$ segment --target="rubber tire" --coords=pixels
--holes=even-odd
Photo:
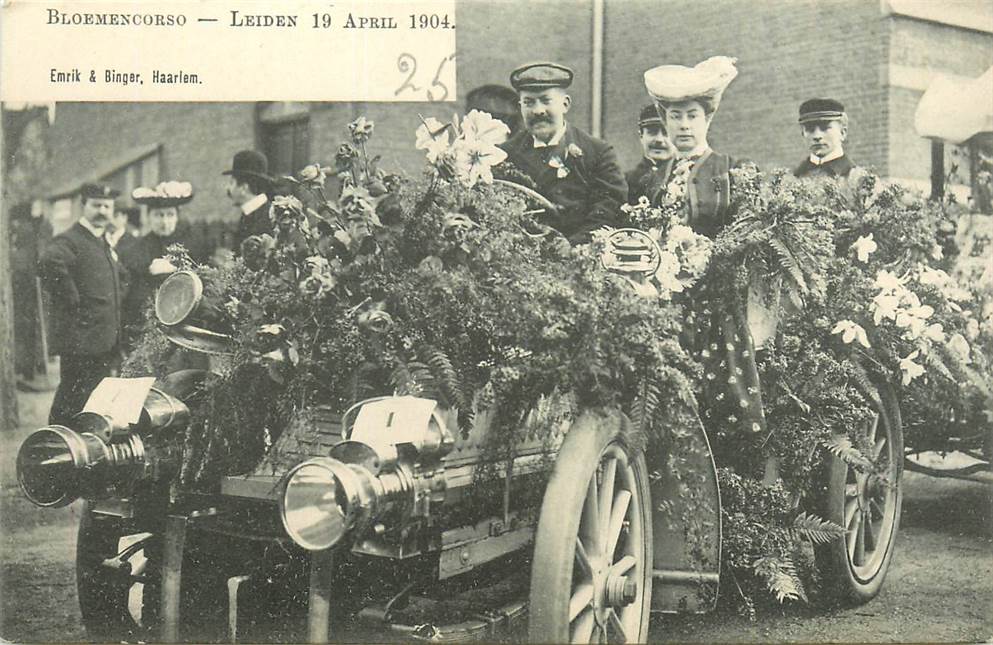
[[[643,531],[643,577],[640,583],[643,590],[643,614],[638,634],[631,642],[647,642],[651,601],[652,567],[652,519],[648,471],[643,452],[632,453],[623,438],[627,420],[619,414],[611,416],[584,415],[571,427],[562,444],[544,496],[536,532],[530,592],[528,641],[534,643],[570,643],[568,607],[571,596],[576,543],[588,481],[594,476],[602,455],[609,446],[616,443],[627,453],[640,494]]]
[[[89,502],[84,502],[77,535],[76,552],[76,576],[78,600],[83,624],[89,639],[96,642],[114,642],[148,640],[148,631],[136,623],[130,613],[128,604],[130,584],[115,572],[102,566],[103,560],[117,555],[120,538],[136,532],[127,530],[122,520],[112,517],[95,517],[90,508]],[[158,602],[157,595],[151,600],[146,593],[145,602]]]
[[[860,579],[852,569],[848,554],[846,541],[842,539],[815,546],[816,561],[822,578],[823,589],[840,604],[848,606],[861,605],[873,599],[881,590],[893,556],[901,518],[903,461],[904,455],[902,424],[899,407],[895,394],[888,385],[882,385],[877,389],[882,405],[880,423],[890,430],[888,445],[891,458],[895,464],[895,507],[889,536],[882,561],[876,573],[868,579]],[[833,455],[827,455],[822,473],[822,494],[818,510],[824,519],[844,525],[845,488],[849,466],[841,459]]]

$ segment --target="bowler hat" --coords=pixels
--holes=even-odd
[[[571,85],[574,75],[574,71],[565,66],[549,62],[538,62],[524,65],[514,70],[510,76],[510,83],[515,90],[542,90],[552,88],[567,88]]]
[[[272,178],[268,174],[268,161],[266,156],[258,151],[250,150],[243,150],[236,153],[234,156],[231,169],[225,171],[221,174],[228,175],[232,175],[236,177],[247,177],[260,179],[271,182]]]
[[[80,193],[81,197],[84,201],[87,199],[113,199],[120,195],[119,191],[105,184],[93,183],[86,183],[81,186]]]
[[[638,122],[639,129],[640,128],[650,125],[658,125],[664,127],[664,123],[655,104],[651,104],[644,107],[641,111]]]
[[[813,121],[821,121],[841,119],[845,113],[845,109],[842,103],[836,100],[828,98],[813,98],[802,103],[799,109],[799,123],[801,124]]]

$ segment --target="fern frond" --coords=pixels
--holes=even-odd
[[[775,251],[780,265],[785,275],[796,287],[802,296],[810,292],[799,263],[791,249],[787,246],[783,240],[777,237],[773,237],[768,241],[769,246]]]
[[[816,544],[823,544],[831,542],[844,536],[846,530],[841,526],[813,515],[802,512],[794,519],[792,530],[795,537],[799,539],[804,539]]]
[[[402,396],[407,395],[411,396],[438,399],[440,394],[437,382],[429,367],[423,363],[416,361],[405,362],[399,361],[390,375],[390,383],[396,395]]]
[[[429,346],[423,350],[422,357],[431,370],[443,398],[442,403],[457,410],[460,429],[466,430],[472,425],[474,418],[472,398],[468,393],[470,388],[465,387],[455,368],[447,354],[439,349]]]
[[[655,414],[659,408],[661,393],[657,382],[653,378],[649,377],[642,380],[637,394],[630,407],[629,414],[632,424],[632,431],[643,437],[647,437],[653,426],[653,421]]]
[[[794,563],[788,556],[777,557],[768,556],[757,559],[753,564],[753,569],[756,574],[765,581],[768,589],[777,599],[781,604],[787,600],[801,600],[807,603],[807,597],[801,581],[798,577]]]
[[[821,443],[832,455],[841,459],[854,468],[863,472],[870,473],[874,471],[873,463],[857,448],[853,445],[850,439],[844,435],[834,435]]]

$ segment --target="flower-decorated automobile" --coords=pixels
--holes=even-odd
[[[767,589],[778,602],[808,600],[818,568],[826,589],[862,603],[880,591],[898,530],[903,447],[897,389],[960,373],[950,336],[971,325],[941,289],[916,290],[928,269],[914,267],[933,250],[930,207],[867,179],[853,187],[811,184],[745,169],[736,174],[736,219],[714,242],[695,234],[664,209],[642,204],[626,210],[628,228],[598,233],[590,245],[571,247],[539,223],[542,196],[493,176],[506,128],[475,110],[460,121],[423,120],[416,137],[430,164],[422,181],[407,181],[383,173],[365,150],[374,124],[357,120],[330,168],[314,163],[290,181],[293,193],[273,199],[274,235],[248,238],[233,266],[196,266],[176,248],[176,271],[157,292],[154,318],[118,380],[107,379],[70,427],[48,426],[28,437],[18,455],[18,478],[27,497],[43,507],[85,499],[77,549],[77,581],[84,624],[91,636],[105,640],[327,640],[350,628],[426,640],[484,638],[527,619],[529,639],[538,642],[646,641],[650,612],[701,612],[715,607],[722,577],[726,599],[751,612]],[[721,354],[723,348],[686,338],[692,305],[703,300],[751,324],[767,432],[741,432],[740,412],[723,413],[705,353]],[[177,348],[213,356],[211,370],[174,370]],[[342,185],[337,200],[323,194],[330,175]],[[942,399],[971,411],[975,398]]]

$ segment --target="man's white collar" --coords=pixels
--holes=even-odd
[[[843,148],[838,148],[824,157],[818,157],[812,154],[810,156],[810,162],[816,166],[822,165],[834,160],[841,158],[844,154]]]
[[[567,124],[564,122],[562,128],[558,131],[555,134],[547,143],[539,140],[532,135],[534,143],[534,148],[552,147],[557,145],[563,138],[567,129]]]
[[[241,205],[241,210],[243,215],[247,215],[255,211],[267,202],[268,198],[266,194],[262,193],[254,197]]]

